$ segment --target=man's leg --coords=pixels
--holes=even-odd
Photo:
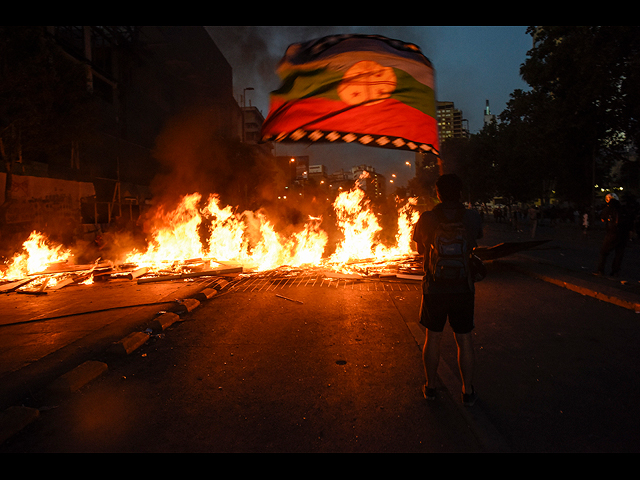
[[[614,248],[614,238],[610,235],[606,235],[600,250],[599,260],[598,262],[597,273],[604,275],[605,273],[605,267],[608,256],[609,257],[610,253]]]
[[[431,331],[427,329],[425,343],[423,349],[423,360],[425,371],[426,380],[427,380],[426,386],[429,388],[436,388],[436,384],[435,379],[436,379],[440,356],[440,347],[442,332]]]
[[[612,264],[611,275],[616,277],[620,272],[621,267],[625,249],[626,245],[626,237],[621,237],[615,245],[614,256]]]
[[[464,334],[455,334],[455,338],[458,350],[458,361],[462,383],[462,390],[463,394],[471,394],[473,391],[472,382],[473,378],[474,360],[474,353],[473,348],[472,333],[468,333]]]

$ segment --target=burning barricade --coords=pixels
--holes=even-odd
[[[142,283],[223,275],[245,275],[277,269],[314,269],[331,275],[379,276],[389,271],[391,264],[395,272],[413,269],[413,252],[411,246],[412,229],[419,215],[413,198],[398,211],[397,231],[394,246],[385,246],[379,239],[381,227],[364,192],[356,186],[352,190],[340,193],[333,204],[337,227],[341,237],[332,252],[328,254],[329,235],[322,229],[322,217],[309,217],[301,231],[286,235],[279,233],[264,213],[247,211],[239,214],[231,206],[222,206],[218,195],[211,195],[206,201],[197,193],[184,196],[177,208],[170,211],[159,210],[156,214],[156,223],[145,249],[134,248],[115,259],[98,258],[90,265],[76,265],[72,250],[50,243],[44,235],[34,231],[25,243],[22,251],[6,262],[0,274],[0,293],[19,291],[41,293],[73,284],[89,284],[98,280],[124,278]]]

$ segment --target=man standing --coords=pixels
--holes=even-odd
[[[601,220],[604,224],[605,228],[605,237],[601,247],[597,270],[598,275],[605,275],[605,265],[608,257],[613,250],[614,256],[611,269],[611,275],[616,276],[619,274],[626,245],[629,236],[630,228],[626,218],[623,214],[620,201],[615,193],[608,193],[605,198],[607,204],[601,213]]]
[[[476,240],[483,237],[481,217],[475,210],[466,209],[461,202],[462,181],[456,174],[444,174],[436,182],[437,195],[441,202],[431,210],[423,213],[417,223],[414,232],[413,239],[417,244],[418,252],[424,256],[424,269],[425,273],[422,285],[423,291],[420,322],[427,330],[423,353],[426,382],[422,389],[426,399],[435,399],[436,393],[435,380],[439,362],[441,337],[447,318],[454,334],[458,350],[458,360],[462,383],[462,400],[465,405],[472,406],[477,398],[472,383],[474,360],[472,333],[474,326],[474,313],[475,291],[470,269],[470,255],[477,245]],[[444,252],[439,252],[437,246],[446,235],[449,239],[442,243]],[[461,261],[457,261],[454,257],[459,245]],[[453,240],[457,232],[459,242]]]

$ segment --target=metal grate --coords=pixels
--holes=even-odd
[[[279,271],[271,271],[258,274],[254,274],[237,279],[228,286],[226,292],[246,292],[280,290],[297,287],[311,287],[358,290],[367,291],[407,291],[420,290],[422,283],[413,281],[403,281],[396,279],[364,278],[360,279],[346,278],[333,278],[324,274],[304,272],[286,273]]]

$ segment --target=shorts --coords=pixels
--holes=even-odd
[[[470,333],[474,328],[474,309],[475,295],[472,291],[467,293],[457,293],[427,294],[423,295],[420,316],[420,323],[430,331],[438,332],[442,332],[448,318],[451,327],[454,333],[461,334]]]

